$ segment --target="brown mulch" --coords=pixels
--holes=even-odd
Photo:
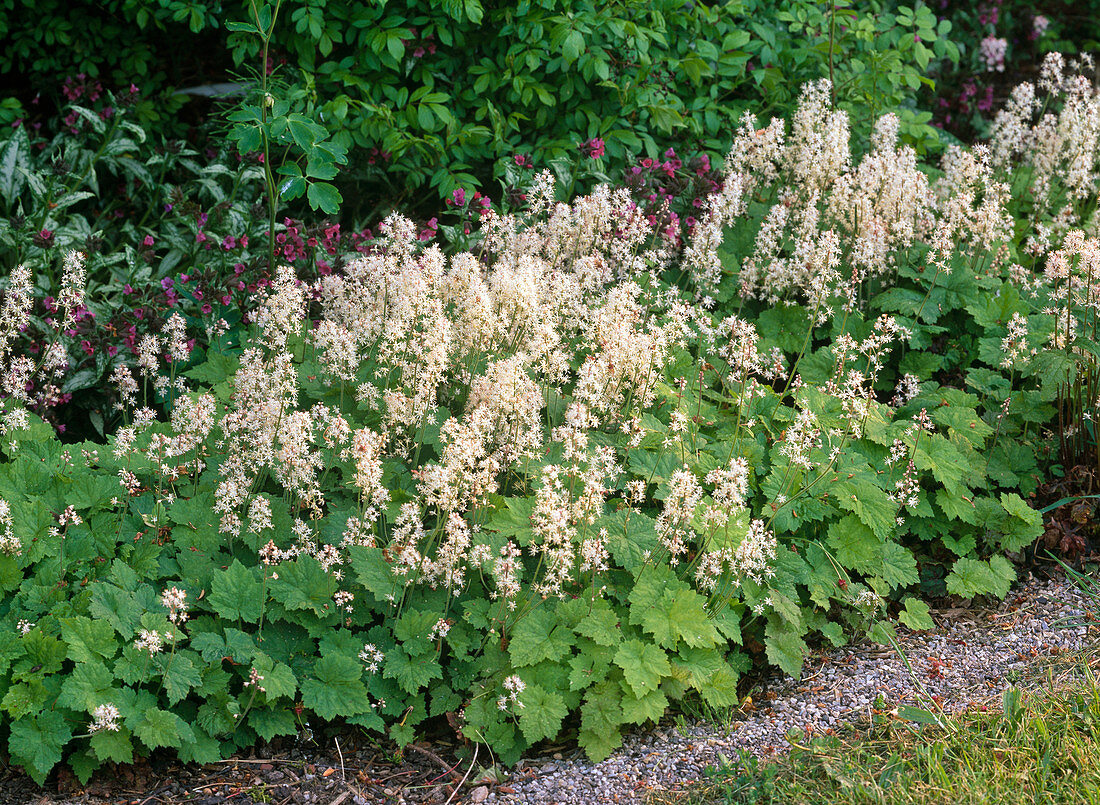
[[[256,749],[249,757],[239,757],[203,765],[182,763],[167,756],[155,756],[130,766],[107,764],[84,786],[64,767],[53,773],[41,789],[17,768],[9,768],[0,775],[0,802],[10,805],[250,805],[257,803],[293,805],[417,805],[479,802],[489,790],[477,776],[484,773],[481,763],[457,757],[459,746],[442,743],[409,745],[402,753],[365,736],[348,731],[329,736],[324,743],[300,743],[292,739]]]

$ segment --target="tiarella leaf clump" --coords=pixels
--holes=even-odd
[[[591,758],[607,756],[626,727],[659,719],[672,702],[694,696],[717,708],[737,702],[740,676],[756,662],[798,674],[810,640],[839,644],[863,629],[885,641],[893,628],[873,615],[887,606],[911,629],[931,626],[923,594],[1005,595],[1016,574],[1010,560],[1045,534],[1041,516],[1030,504],[1059,414],[1065,454],[1092,445],[1085,423],[1095,407],[1095,243],[1085,202],[1040,256],[1026,240],[1047,214],[1017,200],[997,147],[950,150],[934,178],[897,139],[897,120],[884,116],[859,158],[852,155],[848,123],[821,83],[808,87],[791,131],[746,118],[736,135],[725,179],[682,257],[673,255],[626,191],[603,187],[568,204],[557,201],[548,173],[532,186],[526,215],[485,214],[474,250],[451,255],[421,242],[411,221],[392,215],[375,247],[310,284],[285,267],[252,304],[250,340],[190,365],[185,322],[170,322],[148,344],[137,371],[114,374],[127,423],[104,444],[61,445],[45,425],[8,400],[0,476],[0,666],[10,755],[40,781],[63,759],[83,778],[100,765],[168,746],[198,762],[336,718],[407,743],[437,716],[512,763],[526,747],[572,728]],[[1050,198],[1078,198],[1081,170],[1050,172]],[[171,414],[164,422],[137,402],[141,383],[163,390]],[[24,278],[17,272],[4,302],[3,323],[18,327]]]

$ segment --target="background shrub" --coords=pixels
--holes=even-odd
[[[653,159],[669,147],[724,156],[723,137],[749,105],[761,112],[790,113],[798,85],[827,73],[834,77],[839,101],[858,113],[856,125],[868,126],[876,108],[901,107],[905,134],[925,144],[936,137],[912,102],[917,90],[941,61],[956,58],[944,24],[928,10],[878,2],[838,3],[832,16],[809,0],[794,0],[780,9],[759,0],[711,4],[682,1],[597,3],[556,0],[497,5],[479,2],[368,4],[330,1],[284,2],[264,7],[230,1],[219,15],[206,6],[183,2],[78,4],[79,25],[53,25],[57,18],[10,0],[2,23],[17,39],[0,72],[22,71],[35,91],[57,94],[58,77],[79,72],[124,86],[135,80],[150,99],[182,81],[227,80],[229,72],[219,62],[188,74],[153,61],[156,52],[168,63],[190,64],[195,52],[218,52],[223,43],[237,71],[258,64],[262,44],[248,29],[257,11],[276,24],[268,66],[311,100],[308,115],[329,129],[336,143],[354,152],[343,180],[356,202],[349,211],[359,220],[379,215],[375,203],[415,210],[427,185],[445,198],[458,186],[486,191],[501,174],[499,160],[523,152],[540,164],[577,157],[579,144],[599,137],[606,145],[609,175],[616,176],[640,153]],[[160,114],[169,130],[177,95],[168,107],[143,109],[143,121]],[[132,49],[100,48],[98,42],[136,40]],[[143,32],[139,37],[116,37],[120,25]]]

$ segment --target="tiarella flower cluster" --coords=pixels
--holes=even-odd
[[[187,595],[185,591],[177,587],[171,587],[162,594],[161,602],[168,611],[168,618],[171,623],[180,626],[187,620],[188,614],[188,605],[186,601]]]
[[[508,710],[510,707],[523,708],[524,704],[520,700],[520,696],[527,687],[520,677],[514,675],[506,678],[503,683],[505,693],[498,698],[497,705],[499,710],[504,711]]]
[[[0,553],[10,556],[17,556],[21,554],[23,549],[22,542],[14,533],[14,523],[10,505],[6,500],[0,499],[0,525],[3,529],[0,533]]]
[[[89,726],[89,732],[93,734],[103,731],[111,732],[115,732],[119,731],[120,727],[119,721],[121,716],[120,712],[116,706],[110,703],[107,703],[96,706],[92,712],[92,721]]]

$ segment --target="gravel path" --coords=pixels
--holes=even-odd
[[[700,777],[705,766],[717,765],[719,753],[734,758],[742,748],[760,756],[784,750],[786,733],[793,728],[824,731],[867,714],[880,694],[891,707],[907,703],[918,705],[914,682],[897,653],[873,643],[841,648],[812,656],[799,680],[788,677],[773,680],[771,689],[756,695],[756,706],[727,728],[713,723],[693,723],[682,729],[668,725],[624,737],[624,746],[604,762],[591,764],[578,752],[545,759],[527,759],[504,785],[504,791],[474,790],[472,802],[537,804],[642,802],[651,790],[673,790]],[[1060,578],[1042,581],[1030,579],[1013,591],[997,609],[984,611],[954,610],[937,613],[938,629],[923,634],[903,631],[899,641],[926,689],[949,712],[988,700],[1024,677],[1023,672],[1040,658],[1078,649],[1085,645],[1085,629],[1053,628],[1054,620],[1083,612],[1084,599],[1068,580]]]

